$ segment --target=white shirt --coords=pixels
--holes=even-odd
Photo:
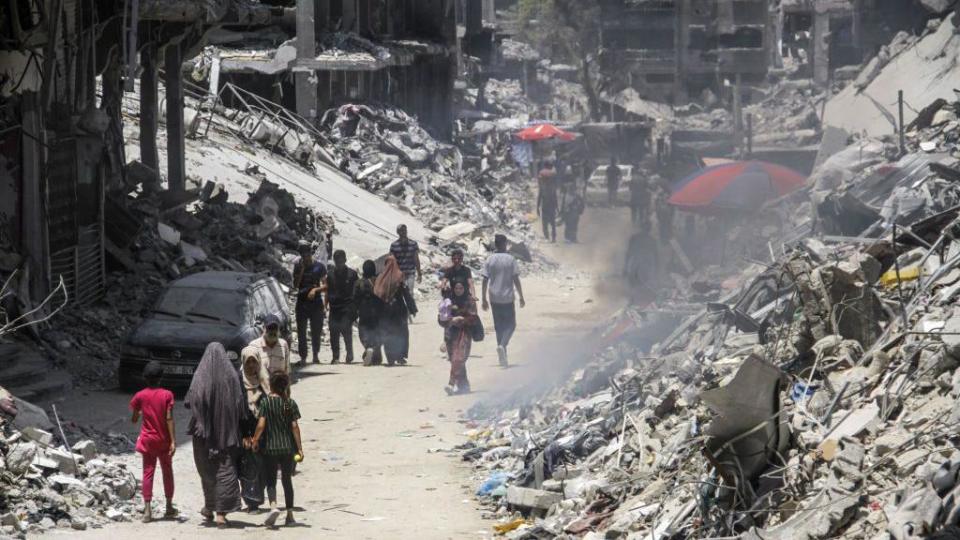
[[[290,373],[290,351],[289,346],[286,340],[279,337],[277,343],[272,347],[268,346],[263,336],[249,343],[249,347],[254,348],[257,350],[261,365],[266,366],[268,372],[281,371],[288,374]]]
[[[514,289],[514,278],[519,275],[518,265],[515,258],[507,253],[496,253],[488,257],[484,265],[482,274],[488,281],[489,302],[495,304],[512,304],[515,298]]]

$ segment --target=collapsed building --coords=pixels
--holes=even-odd
[[[403,109],[416,117],[438,137],[450,139],[453,122],[453,88],[458,71],[459,37],[469,38],[470,44],[478,44],[483,31],[470,18],[469,33],[458,36],[458,18],[461,14],[460,2],[445,0],[389,2],[381,0],[345,1],[301,0],[281,3],[279,15],[255,21],[255,31],[232,31],[223,28],[214,34],[206,50],[186,66],[195,83],[208,87],[211,95],[218,95],[226,84],[234,84],[296,112],[310,123],[320,123],[323,112],[350,103],[379,103]],[[229,105],[234,106],[233,96],[224,97]]]
[[[752,81],[762,81],[771,62],[771,18],[767,0],[756,0],[692,2],[688,0],[657,0],[645,1],[605,0],[600,3],[602,11],[600,25],[601,29],[602,65],[607,72],[617,72],[622,79],[621,83],[638,90],[644,98],[665,98],[671,96],[678,102],[683,102],[688,95],[696,95],[703,88],[720,86],[722,79]]]

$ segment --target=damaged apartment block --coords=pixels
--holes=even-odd
[[[646,1],[602,0],[601,41],[603,50],[602,63],[605,71],[621,73],[627,85],[634,88],[644,97],[661,98],[672,96],[680,104],[690,95],[697,95],[702,89],[721,87],[724,80],[760,81],[766,75],[770,60],[771,26],[772,20],[766,0],[652,0]]]
[[[220,29],[194,64],[186,66],[195,82],[208,85],[215,94],[224,83],[232,83],[296,112],[311,123],[319,123],[322,112],[345,104],[380,103],[401,108],[415,116],[438,137],[450,139],[453,122],[453,93],[458,61],[457,4],[455,0],[302,0],[269,2],[280,14],[264,19],[259,30],[236,31]]]

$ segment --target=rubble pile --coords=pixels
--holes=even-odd
[[[474,228],[495,227],[510,230],[513,235],[521,237],[531,228],[526,216],[535,200],[528,192],[529,186],[504,156],[509,149],[503,146],[492,150],[499,158],[499,167],[481,169],[464,167],[464,157],[457,147],[437,142],[410,116],[399,109],[364,105],[345,105],[325,113],[323,122],[327,136],[341,152],[340,167],[365,188],[386,198],[419,217],[428,227],[440,233],[441,240],[451,241],[443,232],[448,227],[472,224]]]
[[[621,340],[597,352],[552,390],[472,409],[468,442],[458,449],[477,467],[477,495],[499,522],[495,529],[510,539],[557,538],[741,538],[750,540],[844,538],[917,538],[957,522],[960,460],[955,426],[960,419],[960,311],[955,306],[960,286],[960,161],[946,153],[916,151],[897,158],[895,145],[865,139],[832,156],[815,171],[806,201],[791,209],[795,226],[781,232],[773,263],[752,264],[731,277],[702,271],[687,277],[686,306],[704,300],[703,287],[692,286],[709,274],[716,284],[705,307],[658,332],[651,347],[640,343],[655,329],[652,318],[628,313],[635,327]],[[953,118],[918,123],[912,141],[933,140],[939,150],[957,151],[944,128]],[[955,115],[956,103],[931,105],[930,117]],[[661,309],[668,311],[685,300],[675,292]]]
[[[0,536],[25,538],[27,534],[38,534],[56,529],[81,530],[98,527],[110,522],[131,520],[142,503],[139,499],[137,477],[122,464],[111,462],[99,456],[96,443],[90,440],[82,440],[68,447],[50,431],[56,428],[44,417],[43,428],[31,425],[19,429],[13,421],[18,420],[15,409],[11,413],[5,408],[0,415]],[[0,387],[0,400],[4,399],[5,391]]]
[[[142,319],[142,310],[149,308],[170,281],[197,272],[216,270],[267,273],[284,285],[292,285],[291,267],[299,240],[309,241],[320,249],[334,231],[333,220],[310,209],[297,206],[291,194],[267,180],[261,180],[259,187],[244,204],[227,201],[225,193],[216,193],[212,186],[204,190],[208,195],[190,211],[181,206],[164,210],[164,203],[159,197],[145,196],[128,199],[128,210],[142,226],[126,252],[121,254],[129,271],[108,273],[105,299],[92,306],[69,306],[50,322],[50,327],[41,333],[41,345],[58,366],[66,367],[77,382],[112,387],[115,380],[115,362],[126,336]],[[257,177],[256,167],[250,167],[245,173]]]

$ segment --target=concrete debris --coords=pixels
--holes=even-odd
[[[250,166],[243,171],[257,186],[244,204],[213,198],[188,210],[180,207],[168,208],[161,196],[144,195],[119,201],[142,227],[132,230],[127,249],[123,250],[134,262],[133,273],[118,271],[107,274],[106,298],[95,306],[70,306],[51,322],[51,328],[42,333],[42,355],[52,357],[56,365],[65,368],[73,377],[75,384],[109,388],[116,384],[115,361],[126,336],[141,320],[143,310],[152,306],[168,281],[187,274],[213,270],[226,270],[268,273],[286,286],[292,286],[291,261],[300,240],[309,242],[326,255],[328,238],[336,232],[332,217],[298,205],[292,194],[264,178],[258,167]],[[28,348],[36,346],[24,340],[21,345]]]
[[[6,420],[0,418],[0,462],[6,465],[0,467],[0,507],[5,513],[0,514],[0,525],[11,528],[12,535],[34,534],[57,527],[79,530],[100,526],[108,521],[119,521],[134,518],[142,504],[137,498],[137,477],[124,465],[99,459],[95,443],[90,440],[79,441],[72,449],[51,447],[53,439],[46,437],[47,433],[35,428],[22,431]]]
[[[584,352],[553,388],[522,389],[513,397],[482,402],[469,411],[469,441],[460,448],[464,460],[474,463],[480,483],[497,477],[497,488],[477,493],[505,524],[534,513],[538,520],[510,532],[511,538],[530,539],[559,536],[608,538],[735,537],[754,539],[918,538],[960,519],[960,456],[952,451],[956,422],[960,420],[960,311],[952,305],[960,291],[960,167],[956,157],[960,142],[960,101],[936,102],[906,137],[905,155],[885,141],[865,139],[830,153],[813,171],[808,200],[784,201],[780,214],[789,226],[765,236],[763,256],[772,263],[744,267],[697,266],[689,276],[672,273],[672,286],[642,307],[631,306],[610,319],[597,347]],[[471,234],[468,227],[454,223],[448,234]],[[933,140],[938,153],[927,154],[918,145]]]
[[[365,189],[378,194],[416,215],[439,236],[443,243],[453,243],[470,234],[473,230],[450,229],[454,224],[469,223],[476,227],[494,227],[508,231],[520,241],[530,235],[530,222],[526,217],[533,209],[531,199],[521,182],[517,182],[520,172],[509,158],[511,131],[494,128],[480,137],[466,137],[456,146],[438,142],[412,117],[399,109],[356,104],[349,104],[325,112],[321,124],[324,136],[335,144],[332,151],[339,167]]]

